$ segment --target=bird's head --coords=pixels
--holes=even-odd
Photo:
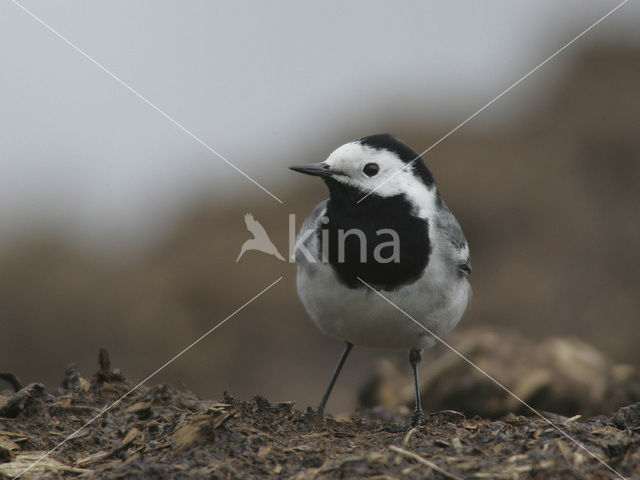
[[[333,151],[325,161],[317,163],[290,167],[293,171],[321,177],[328,186],[332,198],[338,197],[357,202],[365,197],[381,199],[403,195],[419,209],[427,198],[433,198],[437,194],[433,177],[418,153],[409,146],[391,134],[376,134],[346,144]]]

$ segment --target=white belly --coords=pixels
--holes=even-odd
[[[299,265],[297,283],[298,292],[303,303],[313,320],[323,332],[361,346],[394,349],[428,348],[438,341],[428,331],[441,338],[451,331],[459,321],[466,308],[470,293],[470,287],[466,279],[453,272],[449,275],[444,274],[444,268],[439,262],[437,257],[433,257],[424,275],[416,283],[391,291],[381,291],[384,296],[413,318],[415,322],[366,286],[360,289],[350,289],[340,283],[329,265],[320,263]]]

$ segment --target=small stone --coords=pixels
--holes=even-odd
[[[615,426],[621,429],[629,428],[633,428],[640,427],[640,402],[624,407],[620,408],[616,414],[613,418],[613,422]]]

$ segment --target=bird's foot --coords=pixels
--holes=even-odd
[[[407,426],[407,430],[409,430],[413,428],[419,427],[426,424],[426,419],[424,414],[422,410],[417,410],[415,411],[414,411],[409,420],[409,422]]]

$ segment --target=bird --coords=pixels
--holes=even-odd
[[[420,396],[418,366],[424,349],[432,346],[455,327],[465,311],[471,295],[471,288],[467,278],[471,273],[469,246],[460,225],[443,200],[433,175],[422,158],[415,150],[392,134],[385,133],[367,136],[338,147],[322,162],[288,167],[295,171],[323,179],[330,196],[316,206],[299,231],[293,256],[297,265],[296,285],[298,294],[308,314],[321,331],[344,341],[345,347],[317,410],[323,416],[331,392],[353,346],[407,350],[415,387],[415,407],[406,428],[418,427],[426,423]],[[418,324],[405,316],[401,310],[412,316]]]
[[[255,219],[251,213],[247,213],[244,217],[246,226],[248,231],[253,234],[253,238],[246,241],[242,245],[241,250],[236,260],[236,264],[247,250],[257,250],[274,256],[280,260],[285,261],[284,259],[268,236],[263,226]]]

